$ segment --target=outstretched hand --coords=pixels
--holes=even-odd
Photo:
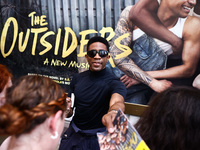
[[[109,133],[113,133],[115,129],[114,130],[113,122],[117,113],[117,111],[111,111],[109,112],[102,117],[102,122],[104,126],[106,126],[107,129]]]

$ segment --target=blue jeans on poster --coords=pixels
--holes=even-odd
[[[145,71],[161,70],[166,69],[167,57],[167,56],[163,51],[157,44],[152,37],[148,36],[144,34],[135,41],[133,43],[131,46],[132,50],[132,52],[128,57],[133,60],[138,67]],[[146,85],[141,83],[141,84],[131,86],[131,87],[127,89],[127,93],[126,100],[124,101],[131,103],[144,104],[146,105],[149,101],[149,100],[153,93],[153,91],[150,87]],[[112,73],[118,78],[122,77],[124,74],[120,69],[116,67],[112,67],[109,62],[108,62],[106,67],[109,68]]]

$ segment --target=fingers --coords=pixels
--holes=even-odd
[[[126,75],[123,75],[120,79],[120,80],[124,80],[126,77]]]
[[[114,131],[114,129],[113,122],[116,115],[116,113],[114,112],[108,112],[107,114],[103,116],[102,121],[102,122],[106,127],[109,133],[113,133]]]
[[[162,79],[163,83],[167,86],[165,87],[169,87],[172,86],[172,82],[171,81],[163,80]]]
[[[130,87],[132,85],[129,85],[131,82],[130,78],[127,76],[125,75],[120,78],[121,82],[123,82],[125,84],[126,88]]]
[[[126,76],[122,76],[124,77],[119,79],[125,84],[126,88],[128,88],[132,86],[132,85],[136,85],[140,83],[140,82],[127,76],[125,77]]]
[[[120,78],[121,82],[123,82],[124,83],[127,79],[126,75],[125,75]]]
[[[172,85],[172,83],[171,82],[166,80],[162,80],[163,83],[160,88],[160,92],[161,92],[171,87]]]

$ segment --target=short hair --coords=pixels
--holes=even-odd
[[[66,109],[66,94],[60,85],[59,85],[50,78],[34,75],[27,75],[21,77],[14,82],[12,86],[7,89],[6,98],[6,102],[0,109],[0,135],[18,135],[23,133],[27,133],[31,131],[38,125],[43,123],[46,119],[52,115],[56,114],[56,112],[60,110],[64,113]]]
[[[89,48],[89,47],[92,43],[99,42],[103,43],[107,48],[108,53],[109,51],[109,45],[108,41],[104,38],[99,36],[95,36],[93,37],[88,41],[87,46],[87,52]]]
[[[11,79],[12,77],[13,76],[10,70],[4,65],[0,64],[0,93],[1,93],[8,82],[10,77]]]
[[[149,106],[139,120],[135,126],[139,133],[143,139],[147,144],[151,150],[159,150],[157,149],[166,150],[182,150],[197,149],[197,147],[200,147],[200,141],[199,143],[200,135],[200,90],[196,89],[192,87],[180,86],[175,86],[177,87],[172,87],[163,92],[159,93],[154,97],[150,101]]]

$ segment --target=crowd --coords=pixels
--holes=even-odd
[[[97,136],[97,133],[107,131],[112,135],[115,129],[112,123],[119,109],[124,112],[125,108],[124,102],[144,104],[149,104],[148,108],[140,118],[135,126],[137,130],[151,150],[189,150],[197,149],[200,145],[198,141],[200,137],[200,116],[199,112],[200,106],[200,75],[198,75],[198,67],[200,52],[200,19],[198,18],[200,13],[200,0],[161,0],[158,4],[157,0],[140,0],[133,6],[129,6],[122,11],[119,21],[116,27],[114,41],[121,35],[128,33],[129,36],[121,41],[122,44],[131,48],[132,52],[129,56],[118,59],[113,59],[117,67],[111,68],[108,62],[110,55],[114,58],[123,51],[112,41],[111,46],[105,38],[97,36],[91,38],[87,44],[87,52],[85,57],[89,65],[89,70],[74,75],[70,85],[70,89],[68,93],[61,88],[61,86],[49,78],[35,75],[25,75],[15,80],[10,70],[5,66],[0,64],[0,135],[4,135],[8,136],[0,147],[1,150],[24,150],[22,149],[52,150],[56,149],[63,150],[96,150],[100,149]],[[70,117],[74,115],[67,130],[64,130],[65,117]],[[75,95],[74,104],[72,108],[71,94]],[[193,9],[194,13],[189,12]]]

